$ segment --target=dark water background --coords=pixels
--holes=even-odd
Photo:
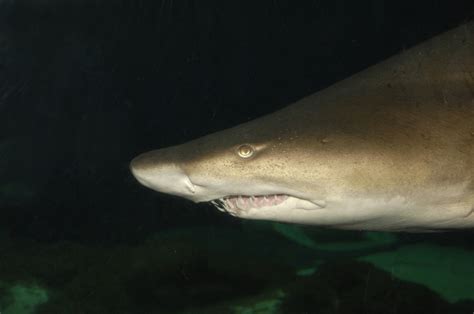
[[[449,303],[425,286],[410,286],[353,259],[368,252],[348,247],[340,250],[308,248],[283,236],[271,226],[243,222],[218,212],[210,206],[155,193],[140,186],[129,174],[128,163],[137,153],[180,143],[269,113],[435,35],[474,18],[473,0],[371,1],[328,0],[316,1],[293,1],[139,0],[135,1],[69,0],[30,0],[0,1],[0,310],[22,313],[12,307],[14,297],[10,287],[16,282],[34,282],[49,291],[49,302],[37,308],[42,313],[233,313],[228,304],[238,308],[240,300],[261,297],[278,299],[277,287],[287,287],[290,298],[271,311],[287,313],[393,313],[426,310],[436,313],[471,313],[473,299]],[[473,232],[427,235],[398,235],[397,243],[433,243],[445,247],[457,246],[472,253],[474,248]],[[359,233],[306,231],[322,242],[341,241],[347,243],[365,237]],[[310,276],[293,278],[294,269],[315,264],[322,265],[317,280]],[[367,279],[370,272],[377,273],[378,283],[368,284]],[[384,288],[389,291],[382,296],[372,295]]]

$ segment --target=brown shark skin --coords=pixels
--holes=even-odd
[[[288,186],[300,197],[328,201],[328,211],[332,200],[344,198],[358,200],[371,199],[389,202],[400,197],[407,206],[388,210],[381,206],[378,214],[365,214],[359,217],[351,211],[340,211],[337,218],[323,217],[319,220],[289,219],[282,217],[268,218],[273,220],[329,226],[348,229],[391,230],[445,229],[474,227],[474,21],[435,37],[276,112],[241,125],[194,140],[184,144],[143,154],[132,161],[132,169],[158,174],[162,167],[172,165],[179,167],[196,186],[205,186],[209,177],[218,182],[223,175],[227,181],[239,187],[235,190],[218,190],[204,196],[181,194],[155,188],[157,190],[186,197],[196,202],[209,200],[227,195],[252,195],[251,191],[244,189],[247,182]],[[255,155],[244,160],[235,153],[241,144],[248,144],[255,148]]]

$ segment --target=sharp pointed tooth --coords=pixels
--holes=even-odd
[[[212,204],[212,205],[220,210],[219,206],[216,200],[213,200],[209,202]]]
[[[226,212],[226,210],[225,208],[223,199],[214,199],[216,200],[211,200],[210,203],[215,206],[218,210],[222,212]]]
[[[243,200],[241,196],[239,196],[237,200],[237,204],[239,207],[243,207],[244,203],[243,204]]]
[[[252,196],[250,199],[249,203],[252,207],[256,207],[258,203],[258,196]]]
[[[229,212],[228,208],[224,205],[223,204],[222,208],[224,212],[229,213]]]

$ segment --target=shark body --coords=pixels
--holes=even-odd
[[[140,183],[154,190],[183,197],[196,202],[212,202],[220,209],[236,217],[362,230],[407,231],[443,230],[474,227],[474,22],[470,22],[418,45],[276,112],[243,124],[179,145],[144,153],[132,160],[130,169]]]

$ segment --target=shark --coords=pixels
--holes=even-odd
[[[465,229],[474,227],[474,20],[434,37],[275,112],[245,123],[174,146],[141,153],[130,162],[131,172],[140,184],[156,191],[185,198],[195,202],[210,202],[220,210],[236,217],[353,230],[398,231],[417,232]]]

